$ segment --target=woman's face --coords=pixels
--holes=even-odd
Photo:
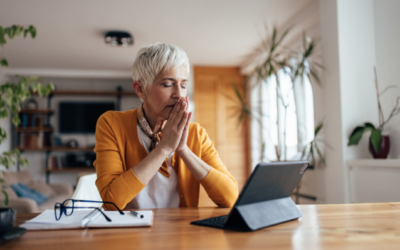
[[[187,97],[187,93],[188,73],[187,66],[181,65],[182,66],[171,68],[163,72],[159,73],[152,85],[147,87],[147,92],[144,98],[142,98],[144,103],[144,108],[146,115],[147,119],[152,120],[151,122],[156,122],[162,120],[167,120],[176,102],[181,98]]]

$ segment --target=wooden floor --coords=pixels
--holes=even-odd
[[[30,231],[21,237],[1,244],[0,249],[27,249],[31,250],[56,249],[97,249],[252,249],[341,249],[372,249],[377,250],[400,249],[400,203],[377,203],[373,204],[310,205],[300,205],[299,207],[303,214],[303,218],[253,232],[244,233],[190,225],[190,221],[227,214],[230,209],[208,208],[189,208],[155,209],[155,218],[153,227],[143,228],[67,230],[51,231]],[[31,218],[33,214],[17,215],[18,223]]]

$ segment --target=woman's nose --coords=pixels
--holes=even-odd
[[[175,94],[174,92],[175,96],[174,97],[178,98],[178,99],[182,97],[185,97],[184,89],[180,86],[177,86],[175,89]]]

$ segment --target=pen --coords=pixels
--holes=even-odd
[[[142,218],[140,219],[144,218],[144,215],[140,215],[140,214],[132,210],[130,210],[130,213],[134,216],[138,218]]]

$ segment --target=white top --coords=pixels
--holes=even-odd
[[[177,189],[177,185],[178,181],[176,172],[172,167],[172,160],[173,152],[168,157],[168,161],[167,163],[170,174],[169,179],[157,171],[156,173],[150,181],[129,204],[131,208],[141,209],[164,208],[175,207],[179,207],[180,203],[179,194]],[[151,140],[142,130],[138,124],[137,126],[138,136],[140,144],[146,149],[147,153],[149,153],[149,148],[151,145]]]

